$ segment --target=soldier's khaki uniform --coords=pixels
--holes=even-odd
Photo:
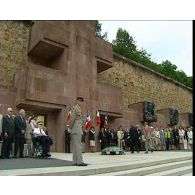
[[[81,109],[79,105],[77,105],[73,107],[71,115],[70,127],[71,131],[72,150],[73,154],[73,163],[76,164],[81,164],[83,163],[82,154],[82,141],[81,143],[83,131],[82,130],[83,122],[83,118]]]

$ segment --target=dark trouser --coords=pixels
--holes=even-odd
[[[24,137],[15,137],[15,141],[14,152],[14,156],[17,157],[18,151],[19,148],[19,156],[22,157],[23,156],[24,144]]]
[[[141,140],[140,143],[142,152],[143,151],[145,150],[145,144],[144,140]]]
[[[105,140],[102,140],[100,144],[101,146],[101,150],[103,150],[104,149],[106,145]]]
[[[41,144],[43,148],[43,154],[47,154],[50,150],[50,145],[52,145],[52,141],[50,137],[48,136],[39,136],[35,138],[35,141]]]
[[[131,140],[131,151],[133,154],[134,150],[135,150],[139,152],[140,150],[140,140]]]
[[[169,150],[170,141],[169,138],[166,138],[166,150]]]
[[[4,137],[3,140],[2,148],[1,152],[1,156],[4,157],[10,157],[11,149],[12,149],[13,137],[9,136],[8,137]]]
[[[141,140],[139,138],[138,143],[138,149],[141,150]]]
[[[108,138],[106,141],[106,147],[110,147],[110,140]]]
[[[70,153],[70,141],[65,141],[65,153]]]

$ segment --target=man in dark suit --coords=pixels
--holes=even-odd
[[[15,129],[14,124],[14,120],[12,116],[13,111],[12,108],[8,108],[7,111],[7,115],[3,116],[2,123],[3,142],[2,147],[1,154],[2,158],[8,158],[8,159],[10,158],[10,154],[11,150],[14,137]]]
[[[69,129],[68,127],[65,131],[65,153],[70,153],[70,148],[71,134]]]
[[[101,151],[102,150],[106,147],[106,135],[104,129],[105,128],[101,128],[99,132],[99,139],[101,147]]]
[[[139,146],[139,139],[140,135],[139,135],[137,127],[133,126],[132,125],[129,132],[130,136],[131,148],[131,153],[134,153],[135,148],[137,151],[138,154],[140,149]]]
[[[19,115],[15,117],[14,121],[15,127],[15,141],[14,154],[14,158],[17,158],[18,148],[19,150],[19,157],[21,158],[25,157],[23,155],[24,146],[25,136],[26,127],[25,112],[22,108],[19,112]]]

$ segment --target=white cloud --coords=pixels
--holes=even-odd
[[[108,32],[108,38],[111,43],[114,38],[115,40],[117,29],[120,27],[128,31],[134,38],[137,43],[138,48],[144,48],[147,52],[152,54],[152,59],[159,63],[164,60],[168,60],[178,66],[178,70],[183,70],[187,75],[192,76],[192,21],[100,21],[102,24],[102,28],[103,32]]]

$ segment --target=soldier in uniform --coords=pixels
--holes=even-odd
[[[84,98],[82,97],[77,97],[77,105],[73,107],[72,112],[71,119],[69,127],[71,130],[71,139],[72,143],[73,161],[73,165],[76,166],[87,166],[87,164],[83,162],[82,155],[82,141],[81,143],[83,133],[82,129],[83,125],[83,118],[81,108],[82,102],[83,104]]]

